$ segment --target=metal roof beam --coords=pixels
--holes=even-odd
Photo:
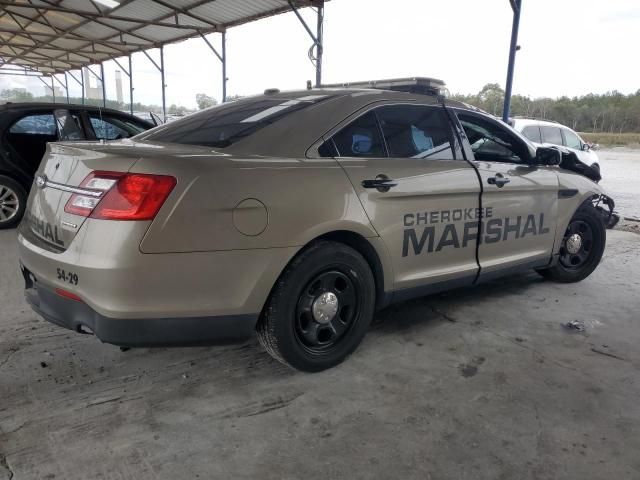
[[[224,61],[223,59],[223,55],[222,57],[215,48],[209,41],[206,37],[205,35],[200,32],[199,33],[199,34],[206,44],[218,58],[221,62]]]
[[[129,71],[123,67],[117,59],[118,58],[114,58],[112,59],[129,78],[131,75]]]
[[[58,34],[51,36],[54,40],[64,38],[64,35],[69,34],[81,27],[92,21],[92,19],[84,19],[86,21],[80,22],[72,27],[65,29],[61,29]],[[16,7],[15,2],[9,2],[4,0],[0,0],[0,5]],[[58,5],[44,0],[47,5],[41,5],[42,8],[52,8]],[[114,10],[134,1],[135,0],[123,0]],[[30,53],[40,46],[33,46],[24,53]],[[27,8],[35,8],[35,6],[30,4],[20,4],[21,8],[23,5]],[[80,16],[82,16],[72,10],[70,13]],[[115,50],[122,51],[122,50],[112,46]],[[116,28],[106,25],[110,28],[117,30]],[[141,38],[146,41],[150,41],[147,38]],[[99,41],[94,41],[91,43],[99,43]]]
[[[72,14],[91,21],[106,20],[115,20],[138,24],[140,25],[132,28],[135,29],[150,25],[181,29],[189,29],[194,30],[200,27],[169,23],[158,20],[141,20],[128,17],[113,15],[108,12],[100,14],[87,11],[80,11],[58,6],[58,4],[49,4],[43,5],[21,4],[16,4],[15,1],[0,0],[0,6],[33,9],[40,14],[38,16],[44,19],[48,22],[39,10]],[[210,25],[216,29],[218,25],[176,7],[170,5],[159,0],[151,0],[178,12]],[[173,17],[173,12],[171,15],[160,17],[163,19]],[[59,29],[49,24],[48,26],[55,31]],[[6,10],[7,12],[16,13],[12,11]],[[109,25],[104,25],[116,28]]]
[[[162,19],[163,20],[175,15],[176,12],[184,15],[189,16],[194,19],[207,24],[211,26],[217,30],[219,29],[219,25],[210,21],[205,18],[195,14],[188,12],[191,10],[200,6],[210,0],[201,0],[192,5],[190,5],[185,8],[176,7],[170,3],[166,2],[162,0],[152,0],[153,2],[172,10],[174,12]],[[178,23],[176,16],[176,24]]]
[[[67,68],[111,60],[138,52],[214,32],[224,33],[227,28],[292,10],[298,15],[297,9],[309,6],[321,6],[324,0],[288,0],[275,8],[268,2],[255,1],[256,5],[252,14],[238,17],[224,25],[193,11],[203,5],[214,5],[216,0],[191,0],[189,4],[179,7],[172,5],[172,0],[150,0],[166,8],[168,12],[147,20],[131,18],[122,14],[118,15],[118,11],[127,5],[134,4],[138,0],[122,0],[114,9],[104,10],[92,0],[86,1],[86,7],[78,9],[63,5],[63,0],[24,0],[23,4],[12,0],[0,0],[0,17],[11,18],[11,22],[0,28],[0,32],[7,33],[12,36],[4,47],[11,50],[12,55],[6,55],[8,64],[19,65],[28,65],[36,70],[40,67],[45,74],[51,71],[62,73]],[[91,38],[92,32],[84,34],[76,31],[92,22],[105,27],[112,32],[99,38]],[[165,41],[148,37],[141,29],[152,26],[174,30]],[[67,14],[73,17],[69,25],[59,26],[53,19],[56,14]],[[75,48],[56,46],[58,40],[66,40],[79,43]],[[315,46],[321,43],[321,34],[316,35],[306,26]],[[224,62],[225,53],[212,48],[218,58]],[[78,55],[87,62],[71,60],[72,55]],[[112,25],[110,20],[123,22],[125,26]],[[197,21],[200,25],[189,25],[189,18]],[[132,42],[124,41],[124,35],[134,38]],[[47,48],[57,50],[61,53],[48,53]],[[184,22],[180,22],[179,16],[187,17]],[[9,28],[9,24],[23,28]],[[55,68],[52,62],[60,62]],[[42,49],[49,54],[40,54]],[[32,16],[25,8],[33,11]],[[34,31],[37,26],[41,32]],[[150,59],[158,69],[157,63]],[[119,36],[121,41],[114,41]],[[20,39],[17,44],[13,39]]]
[[[85,43],[84,48],[92,43],[102,45],[115,50],[124,45],[136,47],[148,48],[152,48],[155,46],[155,42],[152,43],[148,40],[144,43],[124,42],[126,43],[115,42],[104,40],[91,39],[71,32],[70,34],[62,39],[66,39]],[[54,39],[57,35],[37,32],[28,32],[30,37],[42,37],[49,40]],[[21,35],[25,35],[26,32],[19,30],[0,27],[0,33],[5,33]],[[75,47],[69,50],[70,52],[74,52],[83,47]],[[63,47],[54,46],[54,48],[64,50]],[[41,40],[34,40],[35,42],[39,42]],[[111,54],[112,52],[103,52]],[[42,45],[38,45],[39,48]]]

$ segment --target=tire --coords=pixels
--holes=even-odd
[[[0,229],[6,229],[14,227],[20,222],[24,214],[27,198],[27,192],[19,183],[9,177],[0,175]]]
[[[257,326],[258,339],[268,353],[281,362],[301,371],[316,372],[330,368],[342,362],[360,344],[370,325],[375,309],[375,285],[372,272],[366,260],[355,250],[341,243],[330,241],[319,241],[300,253],[286,268],[274,287]]]
[[[565,283],[578,282],[589,276],[595,269],[599,263],[604,252],[606,241],[606,229],[600,213],[589,203],[580,207],[576,212],[570,222],[563,238],[559,253],[559,259],[555,265],[547,269],[537,270],[544,278],[558,282]],[[579,243],[574,240],[571,240],[576,234],[580,239],[580,248],[574,253]]]

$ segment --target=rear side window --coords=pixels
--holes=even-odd
[[[267,97],[259,97],[255,99],[232,102],[213,107],[162,126],[156,129],[152,133],[139,137],[145,140],[173,143],[197,145],[218,148],[225,148],[269,125],[274,123],[291,114],[328,98],[328,95],[310,95],[290,99]]]
[[[53,114],[39,114],[35,115],[24,116],[10,127],[9,133],[13,133],[54,136],[56,135],[56,123]]]
[[[382,138],[375,114],[371,111],[358,118],[346,127],[333,136],[334,143],[340,156],[345,157],[361,157],[378,158],[387,156],[385,150]]]
[[[536,125],[532,125],[525,127],[522,131],[522,133],[525,137],[533,142],[542,143],[540,128]]]
[[[451,131],[445,113],[441,107],[433,107],[414,105],[381,106],[376,111],[390,157],[407,158],[453,159]]]
[[[581,149],[582,143],[579,137],[573,132],[567,129],[563,129],[563,133],[565,141],[565,146],[575,149]]]
[[[557,145],[561,145],[563,144],[561,131],[559,127],[540,126],[540,130],[541,130],[544,143],[547,143]]]

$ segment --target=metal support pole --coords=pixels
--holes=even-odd
[[[163,121],[166,122],[166,106],[165,87],[166,89],[164,70],[164,63],[163,48],[161,45],[160,50],[160,64],[159,66],[148,53],[144,49],[142,52],[156,68],[160,71],[161,75],[162,87],[162,97],[163,117],[164,115]]]
[[[167,122],[166,101],[166,91],[165,93],[166,86],[165,82],[164,61],[163,46],[160,46],[160,69],[162,85],[162,100],[163,118],[163,122]]]
[[[67,104],[70,104],[70,99],[68,83],[68,78],[66,70],[64,74],[65,76],[65,88],[66,92]]]
[[[129,73],[130,93],[130,112],[133,116],[133,89],[132,68],[132,57],[130,53],[128,57],[129,63]]]
[[[103,62],[100,63],[101,77],[102,94],[103,100],[103,107],[106,108],[106,88],[104,78],[104,66]]]
[[[503,114],[502,118],[504,122],[508,122],[510,112],[515,60],[516,52],[519,48],[517,44],[521,7],[522,0],[509,0],[513,11],[513,18],[509,56],[509,59],[507,75],[505,91]]]
[[[226,73],[226,33],[224,30],[222,33],[222,60],[221,58],[222,64],[222,104],[226,101],[227,96],[226,91],[227,76]]]
[[[51,75],[52,81],[52,85],[54,80],[59,83],[61,87],[65,88],[66,95],[67,101],[67,105],[69,102],[69,98],[68,85],[66,73],[65,71],[65,81],[64,83],[57,77],[53,74]]]
[[[124,68],[117,58],[112,59],[125,75],[127,75],[129,79],[130,89],[129,87],[130,93],[130,113],[133,114],[133,95],[132,72],[132,66],[131,53],[128,56],[129,65],[128,66],[128,70]]]
[[[312,40],[313,42],[309,55],[316,68],[316,86],[320,86],[321,82],[321,72],[322,50],[322,28],[324,8],[322,0],[319,4],[318,8],[317,31],[317,35],[314,35],[294,4],[291,0],[287,0],[290,7]],[[312,58],[312,51],[314,47],[316,50],[316,58]]]
[[[201,37],[205,43],[221,62],[222,64],[222,98],[221,102],[224,103],[226,100],[226,83],[227,79],[226,74],[226,32],[222,32],[222,56],[206,37],[200,32]]]
[[[323,45],[323,27],[324,5],[324,1],[317,7],[317,11],[316,50],[316,87],[320,88],[322,79],[322,67]]]
[[[35,76],[35,78],[37,78],[44,84],[47,89],[50,89],[54,98],[54,104],[55,102],[55,95],[53,89],[53,76],[50,76],[51,84],[52,85],[47,84],[47,83],[43,78],[42,76]],[[46,94],[46,89],[45,92]]]
[[[84,104],[84,85],[83,72],[81,67],[80,72],[80,80],[70,71],[69,70],[68,73],[72,78],[74,80],[81,86],[82,92],[82,104]],[[65,72],[65,80],[66,78],[66,74],[67,72]]]
[[[55,103],[55,94],[54,83],[53,74],[51,77],[51,88],[53,103]]]

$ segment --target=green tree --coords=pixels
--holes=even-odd
[[[0,100],[4,101],[23,102],[28,102],[33,101],[33,95],[29,92],[24,89],[16,88],[11,89],[3,89],[0,93]]]
[[[216,105],[218,103],[216,99],[203,93],[200,93],[196,94],[196,102],[200,110]]]

